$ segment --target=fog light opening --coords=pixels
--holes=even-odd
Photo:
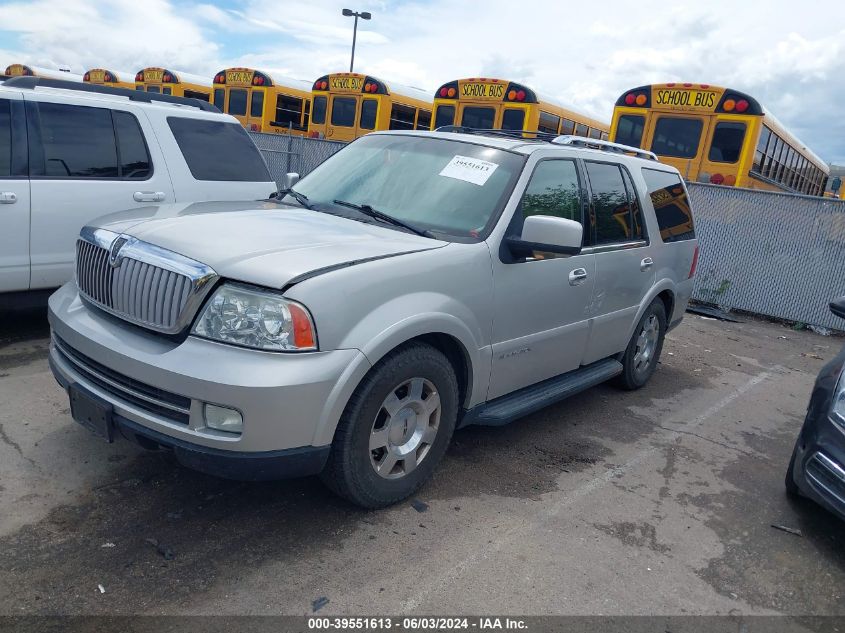
[[[234,434],[241,434],[243,430],[243,421],[241,413],[234,409],[206,403],[204,406],[204,416],[206,427],[216,430]]]

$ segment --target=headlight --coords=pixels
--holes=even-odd
[[[317,349],[316,332],[310,315],[305,307],[269,291],[264,291],[234,284],[225,284],[218,289],[208,302],[193,328],[192,333],[206,338],[257,349],[276,351],[305,351]]]
[[[832,414],[831,419],[845,429],[845,369],[842,374],[840,377],[839,382],[834,393],[833,404],[831,410]]]

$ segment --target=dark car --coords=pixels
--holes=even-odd
[[[805,420],[799,436],[787,471],[785,483],[788,494],[810,498],[845,520],[845,381],[843,375],[845,368],[845,347],[837,356],[821,370],[815,383]],[[845,319],[845,295],[830,304],[831,312]]]

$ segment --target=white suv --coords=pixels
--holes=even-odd
[[[0,84],[0,306],[20,302],[20,291],[56,288],[72,278],[76,239],[82,226],[91,219],[116,210],[166,202],[186,202],[266,198],[277,189],[258,150],[236,119],[201,101],[41,78],[14,78]]]

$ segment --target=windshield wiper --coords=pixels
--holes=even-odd
[[[425,229],[421,229],[383,212],[377,210],[367,204],[357,204],[346,201],[336,199],[332,201],[338,205],[354,209],[368,216],[396,226],[404,228],[418,235],[425,237],[434,238],[434,235],[429,231]]]
[[[276,194],[275,201],[281,203],[282,199],[288,195],[292,197],[302,206],[309,210],[313,210],[313,206],[310,204],[307,196],[291,188],[279,190]]]

